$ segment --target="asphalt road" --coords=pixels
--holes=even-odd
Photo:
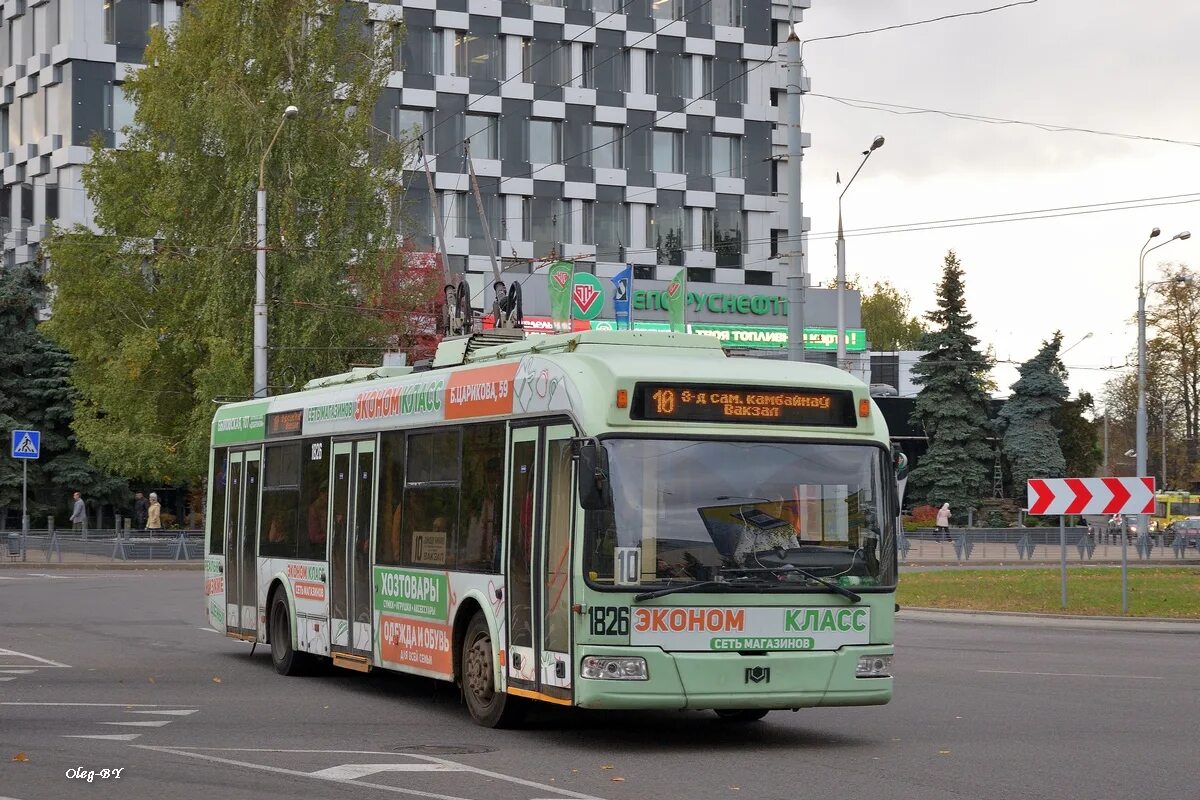
[[[228,800],[269,797],[446,797],[472,800],[780,798],[885,798],[901,800],[1061,798],[1196,798],[1196,729],[1200,700],[1200,636],[911,619],[898,625],[896,699],[888,707],[775,712],[759,723],[731,726],[706,713],[651,715],[550,710],[515,732],[474,727],[449,685],[385,673],[288,679],[275,675],[264,647],[257,651],[205,629],[199,572],[0,571],[0,798],[23,800],[74,798]]]

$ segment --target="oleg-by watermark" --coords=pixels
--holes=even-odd
[[[72,767],[65,772],[65,777],[72,780],[84,780],[89,783],[97,779],[101,780],[116,779],[120,779],[125,768],[113,768],[87,769],[80,767]]]

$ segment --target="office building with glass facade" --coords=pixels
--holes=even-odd
[[[395,31],[394,68],[375,114],[375,126],[395,137],[416,139],[430,158],[435,196],[432,203],[421,169],[406,174],[401,224],[420,250],[434,251],[435,213],[443,219],[451,268],[467,274],[476,299],[491,280],[493,255],[506,275],[520,281],[552,258],[574,259],[577,271],[607,278],[631,263],[640,280],[670,280],[682,267],[696,284],[785,286],[780,250],[786,197],[781,195],[785,129],[779,125],[785,86],[781,45],[788,33],[789,4],[781,0],[405,0],[363,4],[371,31]],[[52,219],[66,225],[91,222],[92,213],[80,177],[93,135],[118,148],[133,113],[119,86],[130,70],[139,69],[151,27],[172,24],[180,12],[178,0],[4,0],[0,14],[0,65],[2,72],[3,191],[0,195],[5,263],[32,261]],[[477,212],[465,160],[467,140],[482,199],[483,215]],[[809,0],[796,0],[796,20]]]

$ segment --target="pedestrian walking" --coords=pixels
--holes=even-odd
[[[74,531],[83,531],[87,521],[85,504],[79,491],[73,492],[73,507],[70,519]]]
[[[946,541],[952,541],[949,530],[951,511],[948,501],[938,511],[936,517],[936,528],[940,538],[942,538]]]
[[[133,513],[135,527],[139,530],[145,530],[147,525],[148,512],[149,504],[142,491],[135,492],[134,515]]]
[[[151,492],[149,496],[149,504],[147,510],[147,516],[146,529],[152,533],[161,531],[162,527],[161,520],[161,507],[156,493]]]

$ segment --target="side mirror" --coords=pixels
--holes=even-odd
[[[580,505],[586,510],[591,511],[602,510],[610,506],[608,459],[607,450],[595,439],[577,439],[574,443],[575,456],[577,461],[577,477]]]

